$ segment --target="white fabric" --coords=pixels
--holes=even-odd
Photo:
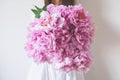
[[[84,77],[82,72],[72,71],[68,73],[63,72],[58,70],[55,70],[51,65],[47,63],[37,64],[33,63],[28,74],[28,76],[27,80],[84,80]]]

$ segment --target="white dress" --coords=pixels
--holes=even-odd
[[[54,69],[53,66],[47,63],[37,64],[33,62],[29,71],[28,75],[27,80],[84,80],[84,77],[83,72],[72,71],[67,73]]]

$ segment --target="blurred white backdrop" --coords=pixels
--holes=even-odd
[[[119,21],[120,15],[120,4],[119,6],[120,0],[77,0],[76,3],[82,3],[82,4],[88,11],[90,15],[92,15],[94,23],[95,23],[96,33],[95,39],[94,43],[92,47],[92,54],[94,59],[94,63],[91,68],[91,70],[87,73],[86,78],[86,80],[120,80],[120,19]]]
[[[34,5],[38,5],[43,6],[43,0],[0,0],[0,80],[26,80],[29,69],[32,61],[28,58],[24,49],[24,44],[26,39],[26,35],[27,27],[33,16],[32,12],[30,10]],[[91,67],[90,71],[85,75],[86,80],[120,80],[120,19],[119,21],[120,15],[120,4],[119,6],[120,0],[76,0],[76,4],[80,3],[87,9],[89,13],[93,18],[94,24],[95,22],[96,34],[94,43],[92,47],[92,54],[94,59],[94,63]]]
[[[0,0],[0,80],[26,80],[26,79],[30,65],[31,61],[30,60],[27,56],[26,54],[27,54],[24,49],[25,39],[26,41],[26,35],[27,27],[29,23],[32,19],[33,15],[30,9],[36,4],[36,5],[40,4],[39,5],[43,6],[43,0]]]

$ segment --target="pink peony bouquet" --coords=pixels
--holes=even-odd
[[[28,55],[33,58],[36,63],[42,63],[47,62],[50,64],[52,64],[55,69],[58,69],[67,72],[72,71],[70,70],[84,71],[88,70],[90,65],[92,61],[90,53],[90,47],[93,39],[94,33],[94,27],[92,21],[91,23],[91,18],[85,10],[80,4],[78,5],[72,6],[56,5],[50,4],[45,8],[47,9],[40,12],[39,18],[34,18],[36,19],[32,22],[30,24],[28,28],[28,40],[25,48],[28,52]],[[35,8],[39,9],[38,7]]]

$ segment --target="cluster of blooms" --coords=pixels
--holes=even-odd
[[[86,71],[89,67],[92,61],[90,53],[90,45],[91,45],[94,34],[94,27],[92,21],[91,23],[91,18],[82,6],[80,5],[71,6],[57,5],[56,5],[51,4],[47,6],[47,10],[42,12],[39,19],[35,19],[30,25],[28,28],[28,41],[26,45],[26,50],[28,51],[30,58],[31,56],[34,60],[34,61],[38,63],[47,62],[51,64],[57,69],[68,72],[69,71],[73,70],[82,71]]]

